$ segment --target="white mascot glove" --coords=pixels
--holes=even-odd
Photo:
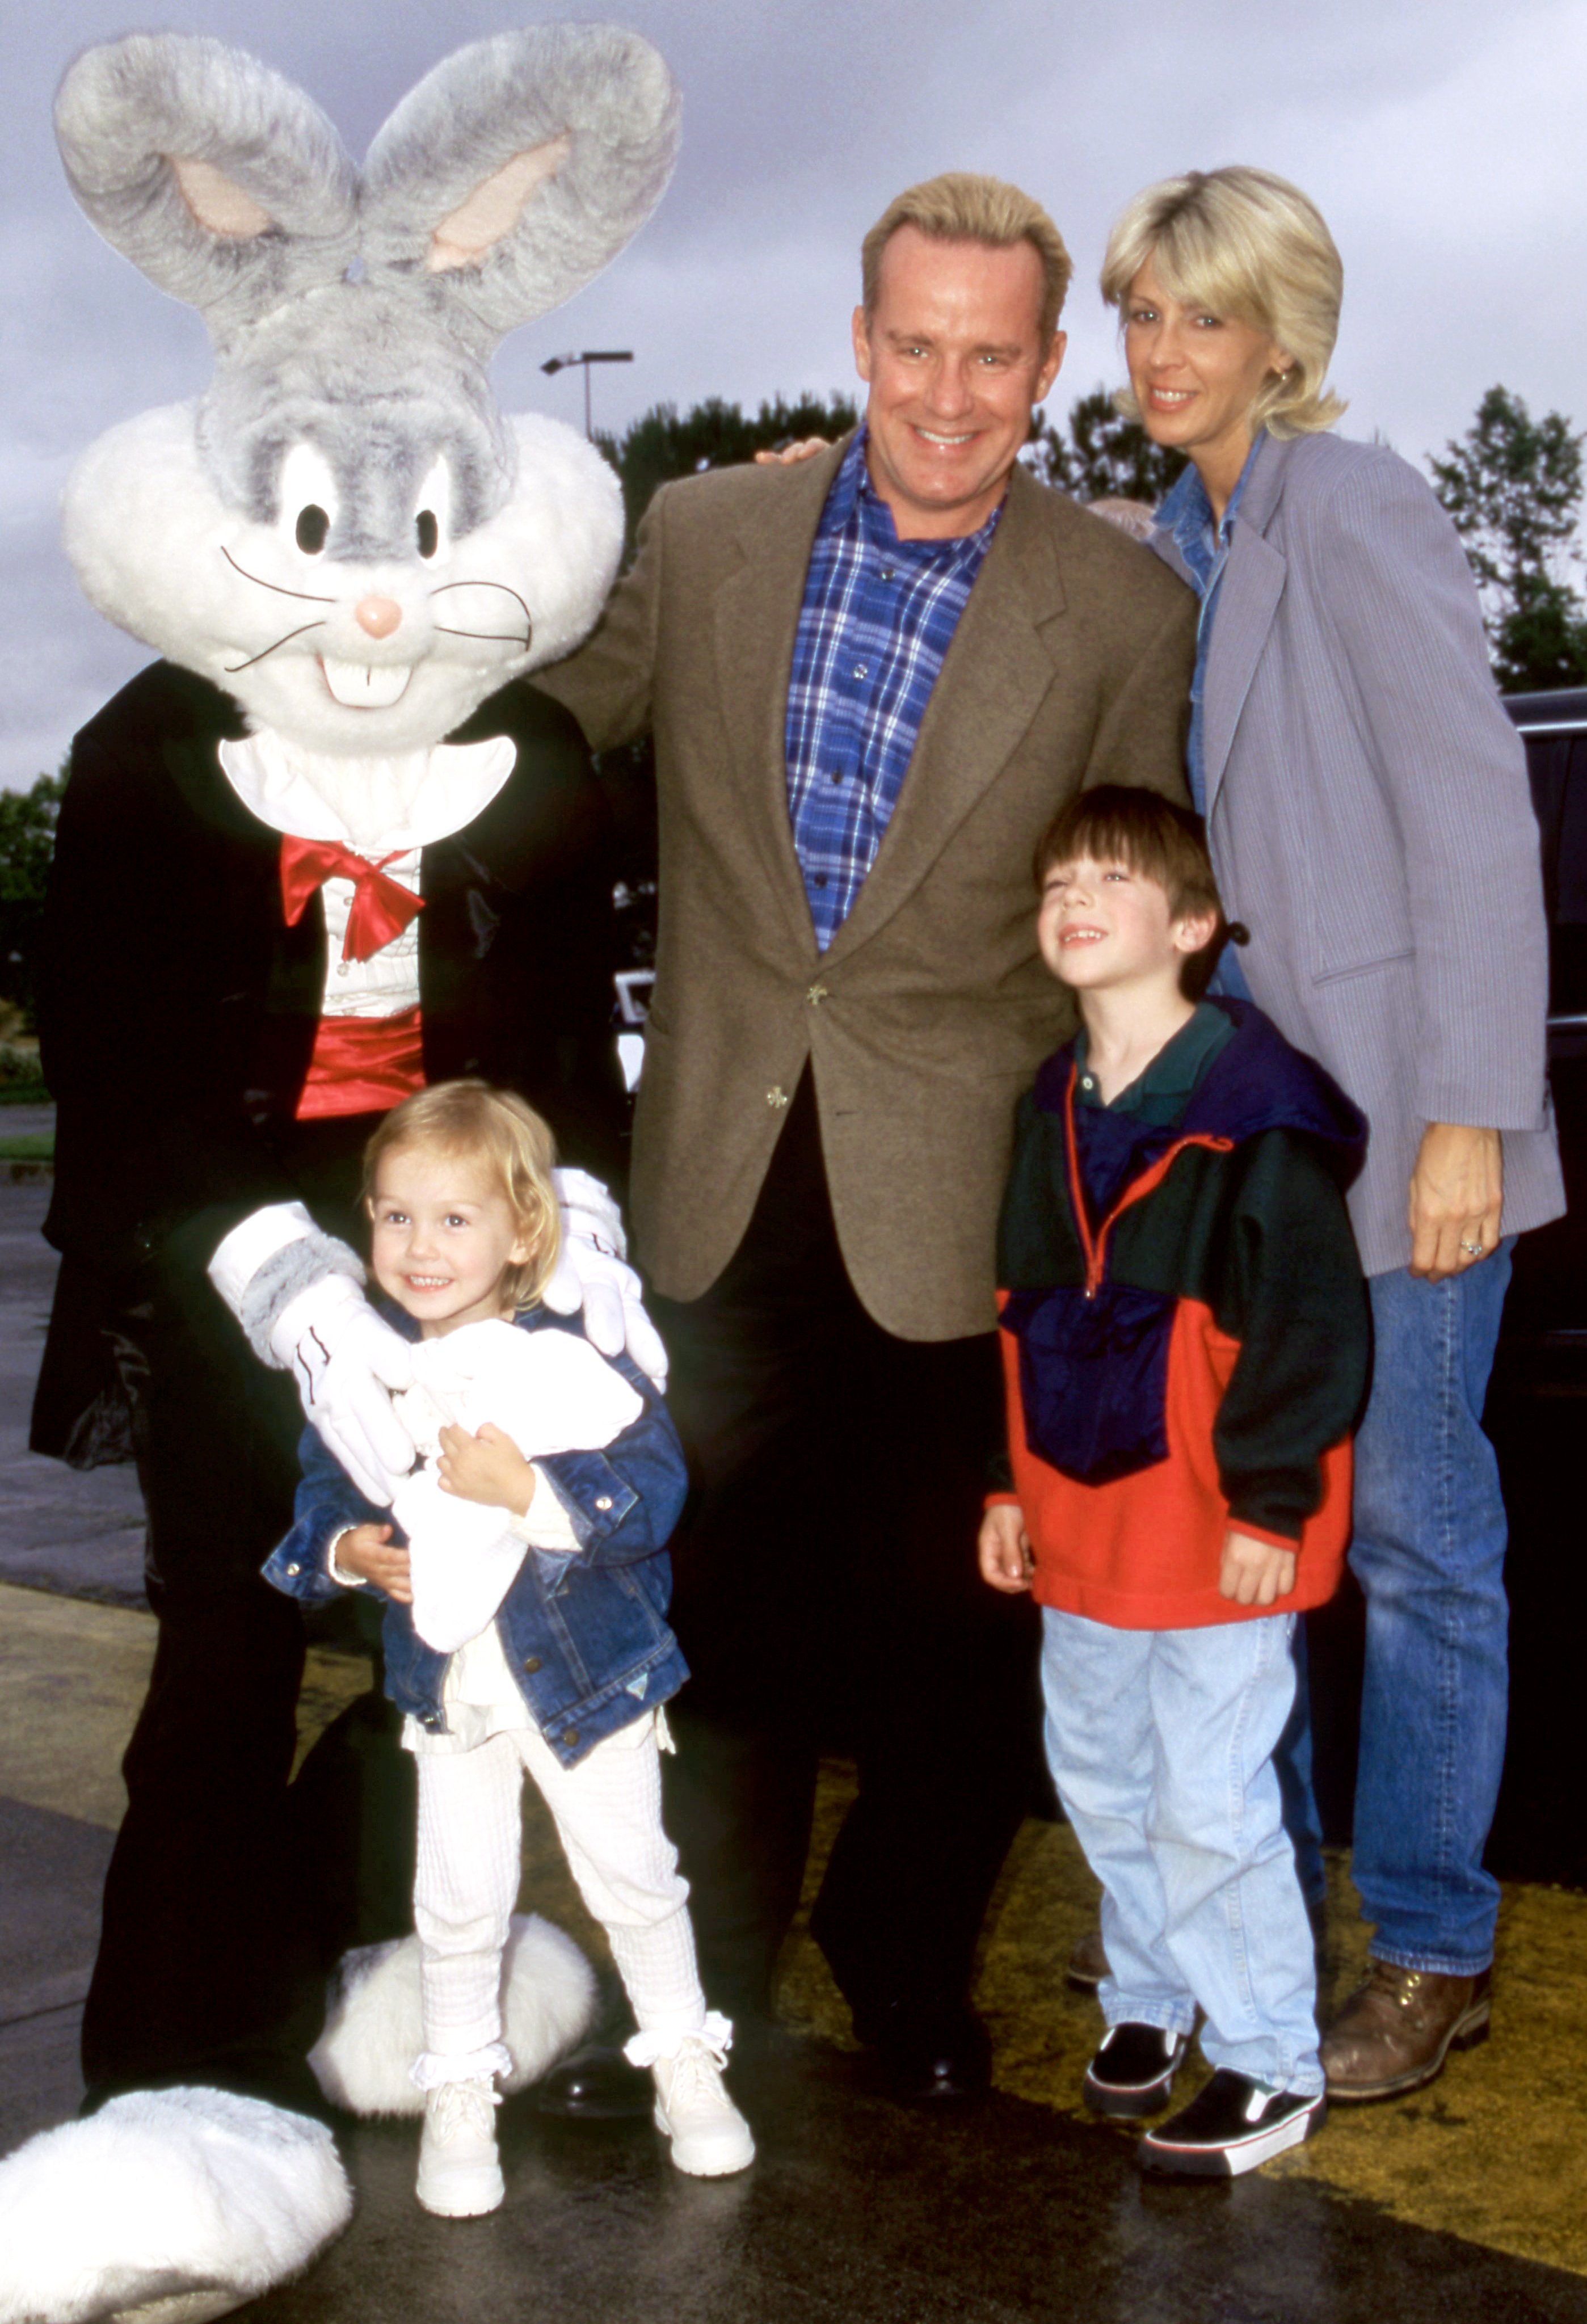
[[[293,1298],[273,1324],[269,1342],[276,1363],[292,1372],[308,1420],[365,1498],[379,1506],[391,1504],[398,1483],[414,1463],[414,1444],[391,1403],[392,1393],[411,1385],[413,1350],[370,1306],[359,1286],[344,1274],[324,1276]]]
[[[660,1391],[666,1387],[668,1353],[643,1306],[639,1277],[626,1263],[626,1240],[619,1212],[605,1186],[580,1169],[561,1167],[552,1173],[561,1210],[562,1246],[558,1266],[541,1296],[548,1309],[567,1316],[582,1311],[586,1334],[598,1351],[609,1357],[624,1351]]]

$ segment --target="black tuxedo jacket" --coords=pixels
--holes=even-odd
[[[300,1198],[334,1231],[348,1233],[347,1190],[368,1120],[297,1125],[294,1113],[311,1056],[326,976],[324,916],[312,908],[286,928],[278,879],[281,836],[244,807],[219,767],[217,743],[245,731],[236,704],[199,678],[160,663],[140,673],[76,738],[59,825],[47,914],[41,1025],[44,1074],[58,1104],[55,1189],[44,1231],[65,1261],[34,1424],[37,1449],[60,1452],[104,1376],[97,1342],[109,1305],[125,1306],[131,1277],[199,1286],[206,1259],[230,1227],[263,1204]],[[509,781],[471,825],[423,848],[418,939],[426,1080],[475,1074],[523,1092],[550,1120],[566,1157],[610,1176],[619,1167],[623,1108],[611,1028],[613,817],[574,719],[531,687],[513,685],[485,703],[452,741],[510,734],[519,753]]]

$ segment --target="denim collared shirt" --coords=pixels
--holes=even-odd
[[[547,1456],[540,1462],[580,1545],[573,1554],[529,1548],[495,1620],[506,1657],[536,1727],[564,1766],[574,1766],[600,1741],[678,1692],[688,1672],[666,1618],[672,1575],[665,1545],[681,1512],[687,1475],[674,1426],[653,1386],[623,1354],[609,1360],[644,1398],[644,1411],[607,1449]],[[311,1427],[303,1433],[294,1526],[262,1570],[268,1582],[306,1603],[324,1602],[343,1593],[328,1571],[328,1548],[344,1528],[367,1522],[391,1522],[391,1511],[366,1503]],[[387,1600],[383,1631],[385,1692],[400,1709],[436,1733],[446,1730],[442,1690],[448,1656],[425,1645],[414,1628],[411,1609]],[[520,1329],[579,1332],[579,1326],[540,1308],[518,1316]],[[411,1319],[385,1305],[382,1313],[405,1338],[419,1336]]]
[[[850,911],[875,857],[898,798],[929,696],[999,520],[1001,505],[974,533],[946,540],[900,540],[889,508],[870,483],[865,463],[867,435],[862,427],[837,470],[813,545],[795,641],[787,713],[785,749],[790,819],[818,947],[824,952]]]
[[[1204,732],[1204,689],[1217,601],[1231,550],[1237,512],[1261,439],[1259,433],[1220,521],[1214,519],[1208,496],[1195,466],[1188,465],[1157,512],[1157,528],[1170,532],[1200,596],[1196,655],[1191,693],[1191,716],[1187,750],[1188,774],[1195,807],[1204,819],[1207,810]],[[1244,1001],[1252,999],[1232,946],[1227,946],[1210,989]]]

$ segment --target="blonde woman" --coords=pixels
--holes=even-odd
[[[1325,384],[1343,289],[1341,259],[1316,208],[1291,184],[1256,169],[1229,168],[1168,180],[1135,199],[1112,230],[1103,292],[1121,311],[1132,410],[1155,442],[1186,452],[1191,465],[1160,508],[1152,546],[1202,598],[1190,749],[1192,780],[1228,914],[1250,928],[1250,946],[1221,972],[1224,994],[1255,1000],[1292,1043],[1321,1060],[1369,1116],[1370,1150],[1351,1211],[1372,1296],[1376,1368],[1356,1446],[1354,1570],[1366,1595],[1369,1628],[1352,1869],[1374,1936],[1369,1975],[1322,2044],[1331,2099],[1388,2098],[1433,2080],[1449,2051],[1486,2035],[1497,1886],[1481,1862],[1502,1766],[1506,1704],[1505,1518],[1494,1456],[1480,1422],[1516,1234],[1559,1214],[1564,1202],[1545,1079],[1545,939],[1536,831],[1520,747],[1494,692],[1474,587],[1456,534],[1425,481],[1392,451],[1329,433],[1343,407]]]

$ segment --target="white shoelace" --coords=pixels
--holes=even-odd
[[[676,2061],[692,2048],[708,2054],[718,2070],[724,2067],[733,2038],[732,2022],[715,2011],[708,2011],[701,2028],[678,2035],[636,2033],[623,2046],[623,2055],[630,2063],[639,2068],[652,2067],[660,2061]]]
[[[484,2139],[494,2134],[494,2111],[500,2103],[500,2094],[481,2081],[445,2083],[434,2095],[436,2104],[429,2118],[435,2137],[447,2143],[462,2131],[470,2132]]]

